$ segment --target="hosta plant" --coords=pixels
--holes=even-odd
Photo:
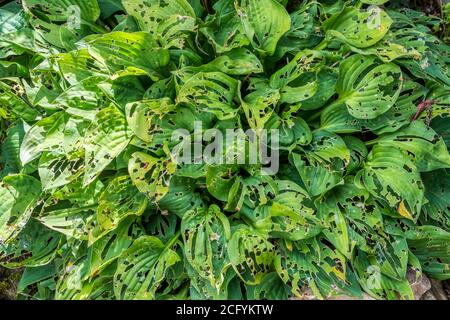
[[[0,263],[4,268],[23,269],[17,297],[33,299],[289,299],[311,291],[318,300],[340,295],[362,297],[364,293],[376,299],[414,299],[407,272],[418,278],[423,274],[439,280],[450,279],[450,100],[449,47],[440,37],[439,29],[446,21],[386,1],[186,0],[24,0],[0,6],[0,115],[1,127],[0,196]],[[195,137],[213,132],[222,133],[232,129],[253,130],[256,141],[262,141],[264,131],[275,133],[264,141],[277,165],[270,173],[261,169],[267,164],[261,157],[241,162],[181,161],[179,156],[196,147],[205,147],[205,141]],[[247,135],[240,142],[223,147],[243,155],[253,144]],[[172,139],[180,129],[192,139]]]

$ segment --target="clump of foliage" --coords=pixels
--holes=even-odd
[[[219,0],[215,1],[183,0],[25,0],[0,7],[0,117],[1,121],[0,246],[1,265],[8,268],[25,268],[18,289],[25,298],[40,299],[283,299],[300,295],[309,287],[318,299],[340,294],[361,297],[364,292],[377,299],[413,299],[413,294],[406,277],[408,267],[437,279],[450,279],[450,154],[450,101],[449,46],[437,37],[443,22],[437,17],[393,5],[384,0],[336,1]],[[179,127],[194,133],[193,123],[199,120],[204,128],[280,129],[280,169],[276,175],[261,175],[261,164],[181,164],[169,153],[177,147],[170,135]]]

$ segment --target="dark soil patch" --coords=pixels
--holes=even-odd
[[[0,267],[0,300],[14,300],[16,297],[17,285],[21,277],[22,270],[12,270]]]

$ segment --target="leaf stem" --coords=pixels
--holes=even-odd
[[[170,249],[178,240],[179,237],[181,233],[179,230],[167,243],[165,247],[167,248],[165,249]]]
[[[325,38],[313,49],[316,50],[321,50],[325,49],[328,45],[328,41],[327,38]]]
[[[323,108],[321,108],[315,113],[313,115],[306,119],[307,122],[313,121],[320,117],[323,112],[324,109],[339,104],[341,104],[343,100],[343,98],[338,98],[338,99],[329,104]]]

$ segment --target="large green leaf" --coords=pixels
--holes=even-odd
[[[233,100],[238,89],[238,81],[223,73],[219,72],[199,72],[187,80],[181,87],[177,97],[177,103],[189,103],[195,106],[198,112],[208,112],[213,114],[221,120],[233,118],[236,115],[237,109]]]
[[[107,185],[105,190],[99,198],[99,204],[97,210],[97,220],[102,229],[109,230],[116,228],[121,221],[130,215],[141,215],[147,207],[148,201],[144,194],[140,193],[137,188],[133,186],[132,181],[128,175],[126,176],[121,176],[114,179]]]
[[[269,242],[265,236],[260,234],[253,228],[242,225],[232,231],[232,236],[228,245],[228,254],[231,264],[238,275],[245,283],[252,284],[256,284],[260,283],[264,275],[268,273],[273,268],[274,250],[274,246]]]
[[[390,206],[396,208],[401,215],[407,218],[416,220],[420,213],[424,197],[424,187],[420,175],[412,161],[408,159],[407,153],[393,147],[375,145],[369,155],[363,169],[356,176],[355,182],[360,183],[371,193],[375,196],[387,200]]]
[[[87,185],[93,181],[108,165],[112,161],[123,151],[130,141],[132,134],[127,125],[125,115],[116,107],[112,105],[100,111],[86,134],[86,138],[84,143],[85,153],[85,168],[84,184]]]
[[[180,260],[176,252],[172,250],[173,243],[171,242],[165,245],[158,238],[150,236],[142,236],[134,241],[132,245],[119,257],[117,270],[114,276],[114,291],[117,299],[136,300],[147,300],[155,298],[155,292],[163,280],[168,269]]]
[[[227,250],[227,243],[230,237],[230,228],[228,219],[220,210],[217,206],[212,206],[207,209],[199,208],[195,210],[188,211],[183,217],[181,225],[181,230],[184,242],[184,253],[187,261],[198,276],[209,282],[212,287],[219,291],[224,281],[223,275],[230,266]]]
[[[175,168],[173,163],[167,160],[156,158],[142,152],[135,152],[132,156],[129,162],[128,167],[129,174],[134,185],[137,187],[139,191],[147,195],[150,199],[154,199],[158,200],[166,194],[169,190],[168,186],[171,176],[174,172]]]
[[[439,221],[444,228],[448,228],[450,225],[450,174],[448,170],[437,170],[422,175],[425,188],[425,198],[429,201],[424,205],[423,209],[427,219],[431,219],[437,221]]]
[[[383,146],[395,147],[406,151],[420,172],[425,172],[445,168],[450,168],[450,155],[443,139],[431,128],[421,121],[416,121],[403,129],[391,134],[382,135],[378,140],[377,138],[378,145]]]
[[[388,31],[391,25],[392,21],[385,11],[380,8],[374,6],[369,8],[368,10],[360,10],[350,7],[345,8],[342,12],[333,16],[325,22],[323,26],[326,32],[327,38],[331,39],[335,38],[358,48],[363,48],[371,46],[381,40]]]
[[[254,0],[243,0],[237,8],[237,13],[241,20],[244,28],[245,33],[255,49],[270,56],[275,52],[276,46],[279,40],[290,28],[290,17],[284,7],[278,2],[274,0],[262,0],[258,1]]]
[[[336,88],[339,98],[337,103],[345,103],[350,114],[356,118],[363,119],[372,119],[388,111],[396,101],[399,95],[402,85],[402,73],[399,67],[393,64],[379,64],[374,57],[369,57],[361,55],[352,55],[341,63],[339,70],[339,79]]]
[[[41,195],[41,186],[39,181],[32,177],[22,174],[6,176],[0,184],[0,213],[0,241],[4,242],[17,236],[20,231],[26,224],[34,210],[40,195]]]
[[[135,18],[139,25],[142,31],[146,31],[159,38],[165,48],[173,46],[182,48],[184,46],[185,36],[183,33],[189,32],[193,32],[195,28],[195,13],[188,1],[184,0],[167,1],[145,0],[124,0],[122,3],[127,13]]]
[[[90,3],[80,0],[57,0],[45,2],[34,0],[25,0],[23,3],[26,8],[37,15],[45,15],[51,22],[64,22],[71,18],[75,14],[79,14],[81,19],[91,22],[95,22],[100,16],[100,9],[96,0],[90,2]]]
[[[117,31],[102,35],[95,35],[85,41],[90,54],[95,58],[108,66],[110,72],[118,72],[122,71],[138,75],[147,74],[150,76],[159,77],[158,70],[169,63],[169,51],[160,47],[155,39],[149,34],[145,32],[126,33]]]

